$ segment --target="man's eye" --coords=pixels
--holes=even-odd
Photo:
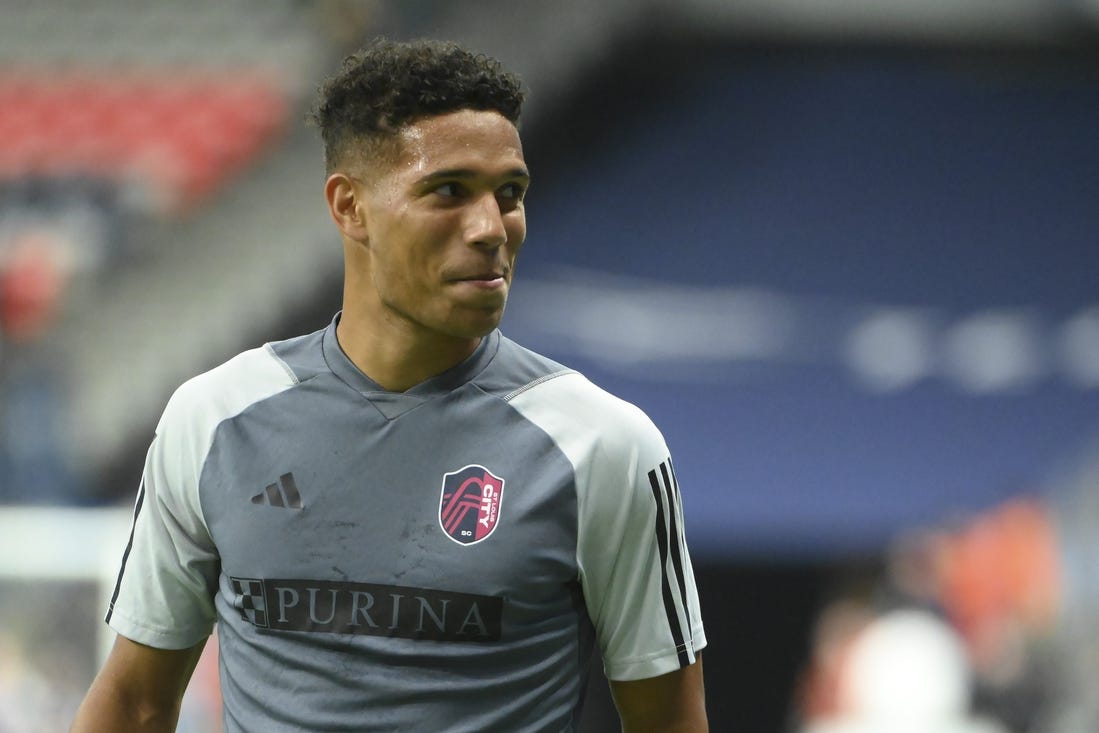
[[[520,184],[507,184],[499,189],[499,194],[504,198],[517,201],[522,200],[525,190]]]
[[[434,189],[434,192],[445,197],[458,197],[464,194],[464,187],[457,183],[451,182],[441,184]]]

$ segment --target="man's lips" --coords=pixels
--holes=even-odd
[[[506,284],[506,278],[503,273],[491,272],[477,273],[455,278],[451,281],[457,284],[464,284],[478,288],[491,290],[504,287]]]
[[[459,281],[490,281],[504,278],[504,274],[502,272],[492,271],[488,271],[484,272],[460,276],[453,279]]]

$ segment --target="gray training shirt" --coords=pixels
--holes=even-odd
[[[136,502],[134,525],[106,620],[122,636],[157,648],[186,648],[205,640],[217,622],[226,731],[570,731],[576,728],[593,643],[600,645],[609,679],[628,680],[657,676],[690,664],[706,643],[683,528],[678,486],[662,435],[640,410],[593,385],[587,379],[492,332],[466,362],[403,393],[386,392],[353,365],[336,342],[335,321],[323,331],[246,352],[178,388],[159,422]]]

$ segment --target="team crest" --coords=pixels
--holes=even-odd
[[[453,472],[446,473],[443,478],[439,511],[439,525],[451,539],[463,545],[469,545],[482,541],[492,534],[498,524],[504,481],[481,465],[470,465]]]

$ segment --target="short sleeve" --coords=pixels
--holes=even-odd
[[[188,409],[188,385],[184,385],[169,402],[149,449],[135,505],[133,525],[106,617],[107,623],[122,636],[153,647],[171,649],[188,648],[211,634],[216,616],[213,600],[217,587],[220,562],[201,512],[199,496],[199,477],[205,451],[202,432],[194,423],[194,412]]]
[[[577,494],[577,562],[587,611],[594,625],[609,680],[634,680],[658,676],[691,664],[706,643],[694,577],[685,537],[680,490],[666,444],[657,428],[641,410],[599,389],[575,372],[549,381],[515,399],[518,408],[551,436],[573,465]]]

